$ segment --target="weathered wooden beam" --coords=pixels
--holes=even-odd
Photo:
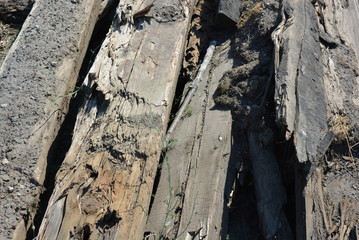
[[[56,186],[40,229],[38,239],[45,239],[48,235],[55,239],[75,239],[79,236],[85,236],[89,239],[142,239],[155,176],[164,140],[164,136],[179,73],[190,20],[193,1],[177,5],[178,1],[156,1],[150,12],[154,18],[137,18],[132,20],[131,14],[139,11],[150,5],[152,1],[129,1],[122,2],[117,10],[118,14],[85,81],[84,88],[88,98],[78,117],[74,133],[73,143],[57,176]]]
[[[214,239],[220,239],[222,232],[223,211],[225,207],[224,190],[231,144],[231,134],[232,120],[230,111],[216,110],[213,99],[213,95],[223,74],[232,68],[232,59],[228,58],[228,44],[217,47],[213,57],[213,61],[220,64],[216,66],[210,64],[212,69],[205,72],[203,79],[199,84],[198,89],[188,106],[185,115],[171,136],[163,161],[160,180],[146,228],[148,239],[164,237],[171,239]]]
[[[202,64],[201,65],[198,72],[196,77],[191,84],[187,94],[186,95],[177,113],[166,134],[166,143],[170,137],[172,133],[182,118],[184,113],[190,102],[198,87],[199,82],[202,80],[202,76],[206,69],[213,55],[214,49],[215,49],[216,41],[212,41],[208,49]]]
[[[49,150],[56,136],[68,108],[68,104],[71,97],[62,97],[74,88],[83,59],[94,27],[98,18],[108,1],[87,0],[81,1],[72,1],[62,0],[56,1],[38,0],[34,5],[17,38],[0,68],[0,158],[2,165],[0,169],[2,178],[0,197],[0,239],[11,239],[12,234],[14,239],[25,239],[27,229],[31,226],[38,202],[46,172],[47,159]]]
[[[308,0],[300,1],[284,2],[282,8],[282,22],[272,36],[274,37],[276,59],[275,64],[276,77],[275,80],[276,89],[275,94],[277,120],[280,126],[287,128],[287,140],[293,135],[296,152],[299,162],[316,162],[326,150],[318,152],[321,142],[328,130],[326,125],[327,119],[326,111],[327,105],[324,86],[322,78],[323,74],[323,68],[321,60],[321,52],[319,38],[319,28],[314,7]],[[305,183],[299,182],[299,174],[296,181],[297,189],[297,228],[297,237],[300,239],[310,239],[313,231],[313,218],[310,214],[311,200],[309,199],[301,200],[303,194],[305,199],[308,192],[303,191]],[[306,215],[303,218],[299,217],[300,214]],[[310,180],[307,185],[311,187]]]
[[[324,165],[332,160],[330,155],[340,156],[344,152],[333,153],[337,151],[329,146],[333,140],[338,138],[336,131],[333,127],[338,116],[345,120],[340,122],[342,128],[351,129],[343,133],[342,139],[349,147],[349,132],[353,139],[359,138],[357,117],[359,113],[358,101],[359,93],[348,89],[358,89],[358,52],[359,47],[357,42],[358,30],[351,25],[359,20],[359,6],[357,2],[351,0],[344,3],[337,1],[298,1],[285,1],[283,7],[285,20],[280,39],[275,43],[280,45],[281,55],[277,55],[276,76],[276,88],[277,118],[279,123],[287,128],[288,137],[293,136],[298,162],[308,162],[306,166],[298,165],[296,173],[297,217],[297,239],[317,239],[338,234],[338,238],[344,237],[357,221],[358,207],[357,200],[351,196],[351,191],[345,190],[341,191],[337,186],[343,186],[352,181],[358,181],[353,178],[357,170],[350,173],[341,173],[338,179],[338,170]],[[340,215],[328,209],[342,209],[346,213]],[[342,217],[346,219],[346,226],[335,220]],[[323,156],[330,148],[330,154]]]
[[[286,194],[282,180],[276,156],[274,150],[273,138],[274,134],[272,130],[264,125],[261,120],[257,120],[255,116],[251,121],[251,126],[247,132],[247,136],[249,145],[251,163],[257,203],[257,210],[260,222],[262,233],[265,239],[270,239],[274,238],[283,239],[294,239],[294,237],[288,221],[284,211],[284,206],[287,200]]]
[[[314,8],[309,0],[301,1],[285,2],[283,7],[288,17],[282,36],[282,51],[281,60],[278,66],[276,66],[276,90],[275,95],[277,116],[277,120],[280,125],[286,127],[289,135],[293,134],[294,138],[297,155],[300,162],[313,161],[322,156],[330,143],[330,139],[327,139],[328,128],[327,125],[327,104],[322,76],[323,76],[323,69],[321,59],[321,52],[319,38],[319,28],[316,15]],[[298,54],[291,54],[295,52]]]
[[[241,0],[218,0],[218,7],[215,22],[217,28],[230,28],[235,26],[238,22],[240,18],[240,6],[242,2]]]

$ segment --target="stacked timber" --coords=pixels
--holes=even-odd
[[[180,69],[190,21],[193,2],[179,4],[175,1],[156,1],[153,7],[150,1],[129,1],[120,2],[117,11],[117,15],[83,86],[87,99],[77,118],[72,145],[57,175],[55,188],[52,195],[37,239],[76,239],[85,235],[89,239],[139,239],[143,237],[155,177],[163,145],[165,133]],[[148,13],[154,18],[135,18],[138,12]]]
[[[355,27],[359,20],[359,3],[354,0],[294,0],[290,1],[262,0],[179,1],[175,0],[103,0],[37,0],[0,69],[0,239],[121,239],[138,240],[173,239],[190,240],[235,239],[357,239],[359,234],[359,143],[359,70],[359,30]],[[111,12],[112,23],[92,65],[87,72],[82,86],[73,90],[96,23],[107,12]],[[83,93],[83,103],[78,112],[70,146],[59,166],[54,166],[61,129],[71,101],[80,88]],[[0,0],[1,18],[12,21],[27,14],[34,1],[26,0],[15,2]],[[216,47],[212,42],[207,56],[214,54],[211,60],[205,57],[195,80],[182,87],[184,75],[194,76],[210,40],[219,41]],[[44,189],[53,172],[54,188]],[[177,105],[181,106],[173,120],[173,114]]]

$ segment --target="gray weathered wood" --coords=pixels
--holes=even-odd
[[[149,218],[147,222],[146,231],[156,237],[165,236],[171,239],[213,239],[220,239],[222,232],[223,211],[225,207],[224,194],[224,188],[231,144],[231,115],[229,111],[218,110],[214,109],[213,95],[224,72],[229,70],[232,66],[232,61],[228,57],[228,45],[218,47],[213,57],[213,61],[220,64],[211,66],[212,71],[207,70],[198,88],[187,109],[187,113],[171,136],[170,144],[164,158],[160,179]]]
[[[257,210],[260,221],[263,236],[267,239],[275,238],[282,239],[294,239],[293,235],[283,208],[286,203],[286,193],[281,179],[281,175],[274,151],[273,140],[273,134],[272,130],[262,125],[260,121],[253,119],[251,122],[251,126],[247,133],[252,167],[253,177],[256,195],[257,205]]]
[[[277,119],[281,126],[287,127],[287,137],[293,136],[296,152],[299,162],[311,161],[311,165],[309,170],[301,166],[296,173],[297,215],[297,239],[320,239],[324,236],[333,236],[343,240],[357,220],[358,204],[348,204],[348,202],[358,202],[354,198],[349,196],[351,191],[341,192],[337,186],[343,186],[354,180],[355,173],[341,173],[339,177],[328,178],[333,174],[338,175],[337,169],[329,167],[323,172],[323,162],[331,161],[330,156],[323,157],[334,137],[338,140],[338,136],[332,125],[334,120],[339,116],[347,120],[341,122],[341,129],[351,129],[350,134],[358,138],[358,124],[357,117],[359,113],[358,101],[359,97],[358,91],[351,91],[358,88],[358,46],[357,42],[358,30],[352,27],[353,22],[358,22],[359,14],[359,6],[357,1],[299,1],[284,1],[284,8],[286,20],[279,38],[275,43],[280,45],[282,55],[277,51],[277,57],[276,80],[276,87]],[[349,130],[342,134],[341,141],[345,141],[349,146]],[[329,209],[343,209],[341,216]],[[346,224],[336,221],[336,217],[346,219]]]
[[[158,13],[157,19],[144,20],[136,18],[133,26],[129,5],[133,13],[150,5],[152,1],[130,1],[120,2],[117,12],[121,15],[116,17],[115,21],[102,46],[94,64],[84,84],[84,88],[88,98],[78,117],[72,145],[57,176],[56,187],[50,200],[48,208],[37,239],[45,239],[47,235],[55,239],[74,239],[78,236],[86,235],[91,239],[142,239],[155,176],[169,116],[171,105],[177,82],[187,35],[193,1],[178,6],[176,1],[157,1],[152,9],[154,15]],[[176,18],[166,19],[158,10],[171,11]],[[64,211],[60,217],[61,221],[55,216],[61,200]]]
[[[216,27],[223,28],[229,28],[235,26],[238,22],[240,18],[240,5],[242,1],[240,0],[219,0],[218,2],[218,6],[216,18],[215,24],[216,22]]]
[[[314,8],[309,0],[301,1],[286,2],[284,6],[289,17],[282,35],[281,43],[283,48],[282,51],[281,61],[276,71],[276,88],[275,97],[277,105],[277,119],[280,125],[285,126],[290,133],[293,134],[298,158],[300,162],[313,161],[323,155],[330,142],[326,135],[328,131],[327,122],[327,104],[322,76],[323,76],[323,71],[319,38],[319,31],[316,14]],[[291,54],[295,52],[298,54]]]
[[[180,108],[176,114],[175,118],[171,124],[166,134],[166,143],[174,130],[183,116],[183,114],[188,106],[188,105],[196,91],[198,87],[199,82],[202,80],[202,76],[208,65],[212,57],[213,53],[216,43],[216,41],[212,41],[210,44],[209,49],[208,47],[207,52],[195,79],[193,81],[190,86],[190,88],[180,107]]]

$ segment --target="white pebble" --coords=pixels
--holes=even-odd
[[[6,158],[5,157],[2,161],[3,166],[4,165],[9,163],[8,159]]]
[[[10,186],[8,188],[8,192],[11,192],[9,193],[13,192],[14,188]]]

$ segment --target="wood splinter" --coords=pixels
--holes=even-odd
[[[151,9],[154,5],[154,2],[152,2],[152,3],[143,9],[133,14],[133,19],[136,19],[141,17],[146,16],[146,15]]]
[[[185,98],[180,108],[176,114],[175,118],[169,128],[166,134],[165,143],[167,144],[169,140],[172,133],[178,124],[187,106],[191,100],[198,87],[198,85],[202,78],[202,76],[206,69],[213,55],[214,50],[217,43],[216,41],[211,41],[203,61],[199,70],[196,77],[190,86],[190,89]]]

